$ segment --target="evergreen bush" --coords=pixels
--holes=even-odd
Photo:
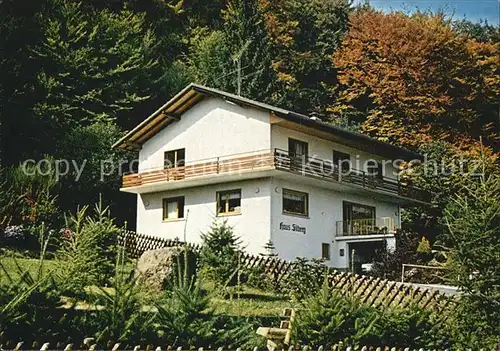
[[[239,249],[240,242],[239,238],[235,235],[232,227],[227,224],[227,221],[220,222],[214,221],[211,226],[209,231],[200,235],[203,241],[203,245],[200,254],[200,262],[203,273],[210,279],[220,285],[232,285],[236,284],[237,280]]]
[[[87,285],[106,285],[110,283],[110,279],[114,274],[116,255],[116,243],[119,229],[114,223],[113,219],[109,217],[108,209],[100,202],[95,205],[93,214],[88,216],[88,206],[83,207],[74,215],[67,220],[67,229],[63,231],[60,248],[56,253],[59,268],[57,272],[58,278],[68,293],[77,294],[82,294]]]
[[[432,312],[421,309],[415,306],[411,306],[405,309],[388,310],[384,311],[363,304],[353,297],[341,295],[329,289],[325,283],[316,296],[310,297],[304,301],[302,308],[298,310],[296,320],[293,327],[293,338],[295,343],[306,344],[317,347],[322,345],[328,349],[332,345],[340,341],[351,344],[364,345],[389,345],[399,347],[437,347],[444,348],[450,345],[450,337],[441,330],[436,317]]]
[[[329,269],[325,264],[323,259],[313,259],[310,261],[304,258],[299,257],[294,261],[290,271],[283,280],[280,286],[281,292],[289,295],[294,300],[301,301],[318,293],[321,289],[329,274]]]

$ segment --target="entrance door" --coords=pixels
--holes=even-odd
[[[349,251],[348,255],[349,261],[348,266],[351,272],[356,273],[363,273],[362,265],[370,266],[374,263],[377,250],[382,250],[385,246],[384,240],[379,240],[377,241],[370,241],[349,243],[347,246]]]

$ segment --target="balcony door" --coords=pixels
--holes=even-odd
[[[375,207],[356,203],[349,202],[343,201],[343,235],[366,235],[371,234],[375,232],[376,220],[376,214]]]
[[[167,179],[172,180],[177,180],[184,179],[185,175],[185,149],[170,150],[164,152],[164,169],[167,175]]]
[[[304,162],[307,162],[308,156],[308,146],[307,142],[300,141],[295,139],[289,138],[288,141],[288,151],[290,159],[290,166],[291,170],[302,170]]]

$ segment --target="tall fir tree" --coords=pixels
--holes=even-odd
[[[195,40],[194,51],[191,57],[193,66],[196,71],[197,79],[200,83],[233,93],[238,93],[238,86],[241,82],[240,95],[261,101],[269,101],[273,93],[274,73],[271,66],[272,62],[268,37],[258,5],[256,0],[247,1],[243,0],[231,0],[222,12],[223,25],[220,30],[209,33],[204,29],[200,29],[198,33],[199,40]]]
[[[328,88],[337,85],[336,69],[330,58],[340,46],[343,38],[348,29],[349,19],[351,9],[349,0],[260,0],[261,10],[265,19],[266,28],[271,41],[272,63],[278,86],[272,99],[274,103],[301,113],[317,113],[319,117],[327,119],[327,106],[331,103],[332,95]]]

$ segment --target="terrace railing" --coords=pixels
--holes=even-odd
[[[397,179],[388,177],[381,175],[374,175],[362,170],[358,170],[353,168],[343,169],[330,160],[325,160],[314,157],[298,156],[291,154],[286,150],[278,149],[274,149],[275,166],[277,169],[284,170],[308,176],[329,180],[357,185],[365,188],[378,190],[426,202],[430,202],[430,194],[424,190],[416,188]]]
[[[336,236],[345,236],[366,235],[389,234],[393,234],[396,232],[395,219],[391,217],[383,217],[379,218],[360,219],[345,221],[336,221]]]
[[[256,151],[251,153],[229,155],[202,160],[187,162],[181,167],[148,169],[137,173],[124,174],[123,179],[123,188],[129,188],[162,181],[175,181],[205,176],[229,173],[235,173],[254,170],[275,169],[286,171],[330,181],[352,184],[369,189],[378,190],[421,201],[429,202],[429,193],[393,178],[371,174],[365,171],[354,169],[341,169],[330,160],[324,160],[313,157],[296,156],[282,149]]]

